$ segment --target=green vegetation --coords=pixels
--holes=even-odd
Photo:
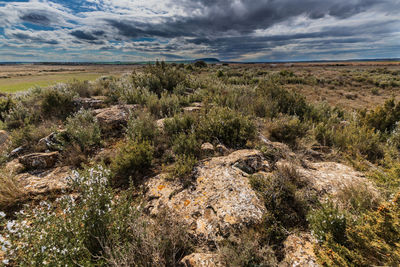
[[[180,225],[172,218],[173,210],[164,210],[150,217],[145,197],[146,183],[150,177],[162,178],[161,173],[166,173],[166,182],[177,187],[176,191],[168,193],[170,198],[180,190],[191,189],[197,172],[209,162],[207,157],[225,154],[217,149],[206,154],[202,145],[207,142],[208,147],[223,147],[230,152],[241,149],[256,149],[261,151],[269,166],[263,172],[247,174],[251,186],[265,207],[262,222],[245,229],[235,229],[232,235],[217,234],[222,241],[206,244],[225,266],[277,266],[285,257],[284,240],[293,233],[306,232],[316,237],[315,253],[322,266],[339,266],[396,265],[400,260],[399,240],[400,232],[400,102],[394,97],[384,102],[382,96],[395,92],[400,85],[397,69],[349,68],[344,70],[316,68],[290,68],[258,66],[215,66],[200,61],[186,66],[161,62],[136,69],[132,73],[118,77],[105,77],[89,83],[79,79],[46,88],[36,87],[21,94],[0,96],[0,127],[7,133],[0,159],[0,245],[4,246],[4,259],[11,266],[177,266],[183,257],[193,252],[200,241],[193,240],[187,225]],[[49,171],[62,167],[73,167],[76,171],[69,181],[69,190],[59,190],[53,195],[28,195],[23,179],[6,164],[20,155],[47,151],[59,151],[59,159]],[[376,188],[358,185],[343,187],[332,196],[321,198],[316,188],[293,167],[323,160],[343,162],[364,173]],[[358,105],[366,94],[380,99],[380,105],[349,110],[332,104],[332,98],[324,101],[313,99],[322,87],[341,99]],[[108,110],[110,121],[117,112],[118,129],[104,130],[104,123],[93,110],[98,102]],[[96,103],[87,109],[78,102],[83,96]],[[357,91],[353,87],[365,88]]]

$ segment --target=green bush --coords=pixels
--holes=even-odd
[[[205,61],[199,60],[200,61],[196,61],[194,64],[195,67],[201,68],[205,68],[207,67],[207,63]]]
[[[148,172],[152,164],[154,148],[149,141],[140,141],[128,139],[121,142],[118,146],[118,152],[112,161],[111,165],[111,169],[116,178],[116,182],[125,183],[129,182],[130,178],[135,184],[138,184],[140,176]]]
[[[129,139],[142,141],[146,140],[154,142],[159,133],[155,124],[155,121],[151,114],[144,112],[140,112],[129,117],[127,125],[126,133]]]
[[[192,173],[194,168],[198,161],[194,156],[190,155],[178,155],[176,161],[172,167],[172,170],[170,174],[170,178],[173,179],[179,179],[185,187],[191,183]]]
[[[8,129],[14,129],[29,125],[30,124],[37,122],[39,120],[39,116],[38,112],[33,109],[35,108],[30,108],[26,106],[21,102],[17,102],[17,104],[11,108],[7,114],[3,115],[4,117],[5,124]]]
[[[197,126],[196,127],[197,121],[197,117],[193,114],[188,114],[185,113],[181,114],[176,114],[173,118],[167,119],[164,122],[164,131],[166,134],[168,136],[173,140],[175,136],[181,133],[185,133],[188,134],[194,131]]]
[[[147,99],[147,103],[146,104],[151,114],[152,114],[158,118],[171,117],[173,116],[180,111],[180,100],[178,96],[169,94],[165,91],[164,91],[159,98],[155,95],[153,95]]]
[[[68,137],[70,142],[78,144],[83,152],[89,151],[93,147],[100,145],[101,141],[101,133],[99,125],[96,118],[92,114],[89,110],[81,110],[72,116],[67,118],[65,126],[65,133]]]
[[[41,107],[43,116],[63,118],[66,118],[74,109],[73,99],[74,95],[72,92],[57,89],[57,88],[47,89],[43,91],[41,96],[42,98]]]
[[[175,154],[182,155],[190,155],[196,157],[200,154],[200,147],[201,145],[196,138],[196,135],[193,133],[189,134],[181,133],[175,137],[173,142],[172,149]]]
[[[245,146],[247,142],[253,140],[256,135],[256,129],[254,123],[250,118],[228,108],[214,107],[207,114],[200,119],[197,131],[198,138],[203,141],[206,142],[222,143],[232,148],[240,148]]]
[[[308,217],[309,224],[313,234],[320,243],[326,241],[326,236],[331,235],[334,241],[338,243],[343,245],[346,243],[347,239],[346,233],[347,221],[346,215],[339,210],[338,206],[329,201],[322,204],[321,208],[315,210],[310,213]]]
[[[368,211],[361,216],[354,220],[346,220],[342,213],[335,208],[332,204],[327,204],[319,211],[315,211],[311,216],[311,223],[312,229],[316,229],[320,244],[316,246],[315,251],[320,263],[326,266],[396,266],[400,260],[400,249],[398,245],[400,232],[400,194],[397,194],[390,203],[383,204],[376,210]]]
[[[112,221],[112,204],[113,194],[108,185],[108,172],[102,168],[96,168],[79,173],[75,173],[70,182],[70,187],[80,193],[79,202],[75,197],[67,195],[52,203],[42,201],[37,207],[27,207],[22,213],[16,213],[16,219],[7,223],[7,227],[3,229],[8,237],[7,240],[0,239],[1,245],[5,247],[5,259],[10,263],[25,266],[41,266],[45,265],[56,266],[95,265],[95,262],[101,263],[98,257],[102,254],[101,242],[107,235],[107,227]]]
[[[301,122],[298,117],[283,116],[279,118],[275,119],[268,125],[268,129],[271,139],[276,140],[274,141],[284,142],[292,146],[295,146],[298,140],[302,138],[306,135],[308,128],[306,124]]]
[[[0,120],[4,122],[5,116],[15,105],[15,104],[14,100],[10,97],[0,97]]]
[[[395,104],[394,98],[390,100],[387,100],[383,106],[378,106],[376,109],[365,114],[364,120],[366,124],[370,127],[383,132],[389,132],[393,131],[396,126],[396,124],[400,119],[400,103]]]
[[[77,94],[81,97],[90,97],[93,95],[93,91],[91,86],[87,80],[83,81],[80,81],[75,79],[73,80],[67,84],[68,88],[71,92],[75,92]]]

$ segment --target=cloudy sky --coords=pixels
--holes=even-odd
[[[31,0],[5,1],[0,0],[0,61],[120,61],[175,60],[205,57],[214,57],[224,60],[247,61],[311,60],[322,59],[381,58],[400,57],[400,0],[85,0]]]

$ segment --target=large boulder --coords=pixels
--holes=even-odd
[[[20,183],[27,195],[34,195],[47,194],[52,193],[59,192],[68,188],[68,184],[67,180],[71,173],[71,167],[59,167],[54,169],[53,169],[34,175],[27,173],[20,174],[15,177],[18,182]]]
[[[53,167],[56,163],[59,158],[59,152],[50,152],[48,153],[34,153],[22,156],[19,158],[19,162],[27,169],[29,170],[36,169],[47,169]]]
[[[331,197],[335,197],[342,189],[349,188],[354,186],[363,188],[373,194],[378,198],[379,192],[371,181],[367,180],[362,173],[357,171],[353,168],[337,162],[320,162],[314,163],[308,162],[306,167],[298,165],[291,164],[286,161],[281,161],[276,164],[279,165],[289,165],[294,166],[297,171],[309,184],[312,188],[319,192],[321,196],[329,195]]]
[[[97,119],[101,128],[104,133],[112,134],[116,131],[120,130],[126,125],[129,118],[129,114],[134,111],[138,109],[139,105],[117,105],[106,108],[93,110],[93,114]]]
[[[194,236],[207,241],[214,241],[228,235],[233,230],[260,223],[265,212],[263,203],[252,189],[247,178],[250,174],[269,169],[269,164],[265,162],[261,153],[255,150],[239,150],[227,156],[212,158],[204,161],[196,168],[192,187],[184,188],[177,182],[166,179],[161,174],[149,180],[147,184],[148,190],[147,194],[148,208],[151,214],[155,215],[165,209],[171,211],[175,219],[189,226]]]

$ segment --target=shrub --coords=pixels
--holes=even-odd
[[[389,132],[393,131],[396,126],[396,124],[400,119],[400,103],[395,104],[394,98],[390,100],[387,100],[383,106],[378,106],[376,109],[365,114],[364,120],[366,124],[370,127],[383,132]]]
[[[338,265],[345,266],[368,266],[372,265],[387,266],[395,266],[400,260],[400,247],[394,244],[398,243],[400,231],[400,208],[399,194],[397,194],[390,203],[383,204],[376,210],[367,212],[355,220],[345,220],[345,216],[333,206],[330,204],[323,207],[323,211],[315,211],[310,223],[317,231],[321,244],[315,247],[315,251],[320,263],[330,266]]]
[[[64,118],[68,116],[74,110],[73,97],[74,95],[70,92],[64,90],[60,90],[56,88],[47,89],[42,92],[42,100],[41,104],[42,112],[44,116],[53,117]]]
[[[302,120],[310,113],[311,107],[307,103],[304,97],[294,92],[289,91],[284,89],[277,85],[277,83],[274,79],[274,77],[271,77],[270,80],[260,82],[256,89],[258,97],[262,97],[265,101],[265,102],[269,107],[270,112],[268,112],[269,116],[274,117],[278,114],[281,113],[289,115],[296,115]]]
[[[128,139],[118,144],[118,153],[112,161],[111,165],[111,169],[115,176],[118,182],[125,183],[129,182],[130,179],[137,185],[140,180],[134,176],[142,175],[149,171],[152,164],[153,154],[154,149],[149,141],[140,141]]]
[[[4,122],[5,116],[15,105],[15,104],[14,100],[10,97],[0,97],[0,120]]]
[[[83,152],[87,151],[92,147],[100,145],[101,141],[101,132],[97,120],[90,111],[86,110],[81,110],[72,116],[67,118],[65,126],[66,132],[70,142],[78,144]]]
[[[88,81],[87,80],[83,81],[80,81],[76,79],[73,80],[67,84],[68,88],[71,92],[75,92],[77,94],[81,97],[91,97],[93,94],[92,88]]]
[[[153,95],[147,99],[147,103],[146,104],[151,114],[152,114],[158,118],[171,117],[175,115],[180,109],[180,99],[175,95],[171,95],[164,91],[159,99],[157,96]]]
[[[247,230],[235,238],[231,237],[226,240],[219,245],[219,251],[218,249],[219,258],[223,266],[278,266],[278,259],[275,257],[273,249],[267,244],[264,241],[262,236],[258,233],[253,230]]]
[[[128,121],[126,132],[129,139],[142,141],[146,140],[150,141],[154,141],[157,135],[159,134],[153,117],[149,113],[145,112],[140,112],[140,113],[130,116],[130,117]]]
[[[305,124],[300,121],[298,117],[284,116],[273,120],[268,126],[268,130],[271,138],[274,140],[287,143],[292,146],[295,146],[298,140],[302,138],[306,135],[308,128]]]
[[[111,215],[113,194],[108,185],[108,172],[101,168],[96,168],[74,175],[70,183],[71,187],[80,193],[80,200],[68,195],[59,199],[53,204],[43,201],[35,209],[28,206],[21,212],[16,214],[16,220],[8,221],[5,229],[7,240],[0,240],[5,249],[5,259],[12,264],[31,266],[39,266],[43,265],[62,266],[88,265],[96,263],[102,251],[100,242],[107,235],[107,226],[112,222]]]
[[[34,109],[26,107],[22,102],[17,102],[17,104],[10,109],[8,113],[4,115],[4,119],[6,127],[9,129],[13,129],[22,127],[33,123],[38,121],[39,119],[39,114]]]
[[[28,124],[12,131],[11,134],[12,147],[15,148],[22,146],[24,149],[29,150],[35,151],[38,145],[38,141],[42,138],[50,134],[54,130],[54,126],[50,125],[47,123],[43,123],[37,126]]]
[[[144,74],[133,73],[132,78],[132,82],[135,87],[142,87],[148,88],[151,92],[155,93],[160,96],[163,91],[165,90],[171,93],[178,84],[185,82],[186,78],[185,74],[180,70],[172,66],[168,65],[164,62],[158,62],[154,65],[148,65],[144,71]]]
[[[181,114],[176,114],[173,118],[167,119],[164,122],[164,130],[165,134],[171,138],[173,140],[176,134],[184,133],[188,134],[192,132],[193,132],[196,127],[197,117],[193,114],[188,114],[185,113]]]
[[[340,244],[345,245],[347,238],[346,233],[347,219],[344,213],[339,210],[338,206],[334,204],[330,201],[326,202],[328,203],[323,203],[320,209],[316,209],[309,214],[308,219],[313,234],[320,243],[326,241],[327,236],[331,235],[334,241]]]
[[[194,64],[195,67],[201,68],[205,68],[207,67],[207,63],[205,61],[199,60],[200,61],[196,61]]]
[[[170,178],[173,179],[179,179],[183,184],[185,186],[189,185],[191,181],[191,175],[193,171],[193,169],[197,162],[197,160],[194,156],[190,155],[178,155],[175,163],[170,174]]]
[[[196,135],[192,133],[191,134],[179,133],[181,134],[177,135],[174,139],[172,148],[174,153],[180,155],[190,155],[196,157],[200,154],[200,147],[201,145],[196,138]]]
[[[249,117],[244,116],[239,113],[228,108],[214,107],[207,114],[200,119],[199,126],[197,133],[199,139],[206,142],[213,142],[222,143],[232,148],[240,148],[245,146],[247,142],[255,138],[256,132],[255,125]]]

